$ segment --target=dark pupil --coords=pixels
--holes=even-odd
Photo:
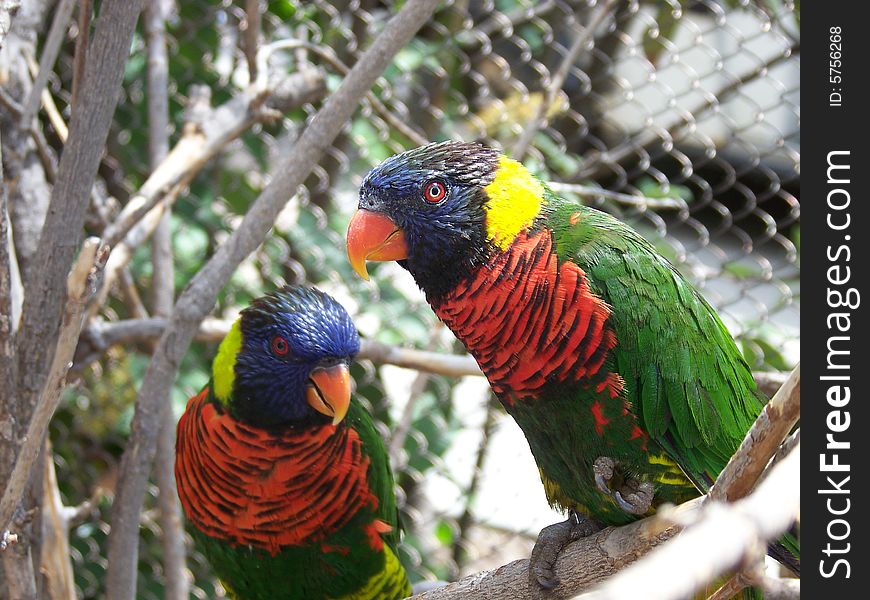
[[[275,347],[278,352],[283,353],[286,349],[286,344],[284,340],[282,339],[278,339],[275,343]]]
[[[430,198],[434,199],[438,199],[441,194],[441,188],[439,184],[434,183],[429,186],[429,194]]]

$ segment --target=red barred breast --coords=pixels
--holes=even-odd
[[[464,344],[476,359],[497,394],[508,402],[531,397],[547,382],[586,379],[605,382],[615,398],[622,390],[622,379],[599,372],[609,352],[616,344],[615,333],[606,323],[611,311],[607,304],[590,291],[586,275],[579,266],[569,261],[560,264],[554,251],[551,232],[544,230],[530,234],[522,233],[506,251],[498,254],[473,277],[460,284],[435,309],[436,313]]]
[[[275,433],[247,426],[237,421],[208,401],[208,388],[190,400],[178,424],[177,457],[175,471],[180,500],[187,516],[198,529],[212,537],[225,540],[232,545],[250,545],[275,554],[284,546],[318,542],[342,527],[366,504],[375,510],[379,500],[369,491],[366,475],[370,460],[362,454],[362,444],[356,432],[342,423],[337,426],[327,425],[297,432],[291,430]]]

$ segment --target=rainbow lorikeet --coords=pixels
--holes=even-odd
[[[190,401],[178,424],[176,475],[179,496],[192,535],[232,597],[240,599],[395,599],[407,597],[412,589],[395,553],[398,537],[394,483],[385,446],[367,410],[351,398],[349,363],[359,349],[358,333],[344,308],[328,295],[311,288],[288,286],[253,301],[241,314],[221,344],[213,365],[211,382]]]
[[[396,260],[411,273],[438,317],[454,332],[477,361],[503,406],[523,430],[537,463],[550,504],[572,512],[555,549],[534,550],[530,576],[546,588],[555,585],[551,567],[564,542],[594,530],[595,524],[618,525],[640,518],[665,502],[680,503],[708,490],[741,441],[763,406],[750,370],[716,312],[664,257],[631,228],[608,214],[559,197],[519,163],[479,144],[447,142],[431,144],[391,157],[370,172],[361,184],[359,208],[348,227],[348,256],[355,270],[366,278],[366,261]]]

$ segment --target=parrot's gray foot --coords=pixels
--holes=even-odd
[[[548,526],[541,530],[531,554],[529,565],[529,577],[531,589],[539,588],[550,590],[556,587],[559,581],[555,573],[555,566],[559,555],[567,544],[600,531],[604,527],[600,523],[578,512],[571,511],[569,518],[565,521]]]
[[[616,489],[611,488],[611,482],[614,482],[618,461],[609,457],[603,456],[597,458],[593,464],[593,469],[596,487],[603,493],[612,497],[619,507],[630,514],[641,515],[646,514],[651,507],[654,496],[654,487],[651,482],[634,477],[621,477]]]

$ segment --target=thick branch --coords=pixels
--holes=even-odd
[[[66,375],[72,360],[81,328],[84,308],[105,263],[107,249],[95,238],[88,238],[68,278],[67,290],[68,296],[57,341],[52,365],[29,424],[10,477],[0,501],[0,531],[7,529],[27,483],[47,430],[48,424],[58,404]]]
[[[682,534],[658,551],[649,555],[632,567],[616,575],[598,590],[581,596],[582,600],[614,600],[631,597],[639,589],[645,590],[644,598],[650,600],[676,600],[689,597],[722,574],[732,571],[763,554],[767,542],[775,539],[790,527],[800,511],[800,445],[798,445],[749,496],[733,504],[707,503],[695,523],[685,529]]]
[[[296,191],[355,111],[359,100],[383,72],[396,52],[407,43],[434,11],[438,0],[409,0],[384,28],[304,131],[270,183],[253,204],[239,226],[193,279],[178,299],[168,327],[162,335],[139,391],[130,439],[122,459],[109,539],[109,567],[107,575],[107,596],[116,599],[133,599],[136,591],[136,568],[138,556],[138,524],[150,465],[155,453],[155,442],[165,405],[161,400],[167,396],[174,380],[180,360],[192,340],[200,322],[213,307],[217,294],[243,259],[263,241],[285,203]]]
[[[82,229],[93,183],[117,100],[125,62],[141,3],[116,0],[105,0],[101,6],[101,14],[86,67],[80,104],[72,116],[69,139],[62,154],[48,212],[41,234],[37,251],[25,281],[25,295],[21,327],[17,338],[18,374],[16,388],[19,414],[27,421],[42,391],[51,366],[56,345],[50,342],[58,339],[66,295],[65,281],[74,255],[81,247]]]
[[[762,553],[766,542],[777,537],[790,526],[799,510],[799,445],[749,497],[730,505],[716,502],[703,504],[704,498],[697,498],[676,508],[618,528],[611,527],[567,546],[560,556],[555,569],[561,584],[545,596],[553,600],[576,597],[588,600],[635,598],[638,590],[644,590],[644,600],[674,600],[687,597],[723,573],[733,570]],[[537,600],[542,597],[539,589],[529,589],[528,560],[522,559],[492,570],[472,575],[452,584],[414,596],[414,600],[496,600],[509,596],[516,600]],[[604,580],[600,589],[578,596]],[[682,531],[681,536],[662,544]]]
[[[653,516],[619,528],[609,527],[598,533],[568,545],[561,553],[555,569],[560,582],[556,588],[545,595],[548,600],[562,600],[590,588],[677,534],[682,529],[677,523],[659,516]],[[537,600],[542,598],[541,591],[529,586],[528,559],[521,559],[490,571],[481,572],[445,586],[414,596],[414,600],[500,600],[508,596],[514,600]],[[691,514],[699,510],[702,500],[696,499],[676,509],[673,517]],[[623,596],[629,598],[635,595]]]
[[[745,438],[742,444],[718,477],[716,483],[709,493],[711,499],[732,501],[746,496],[756,483],[769,462],[800,417],[800,365],[798,364],[784,384],[764,408]]]

